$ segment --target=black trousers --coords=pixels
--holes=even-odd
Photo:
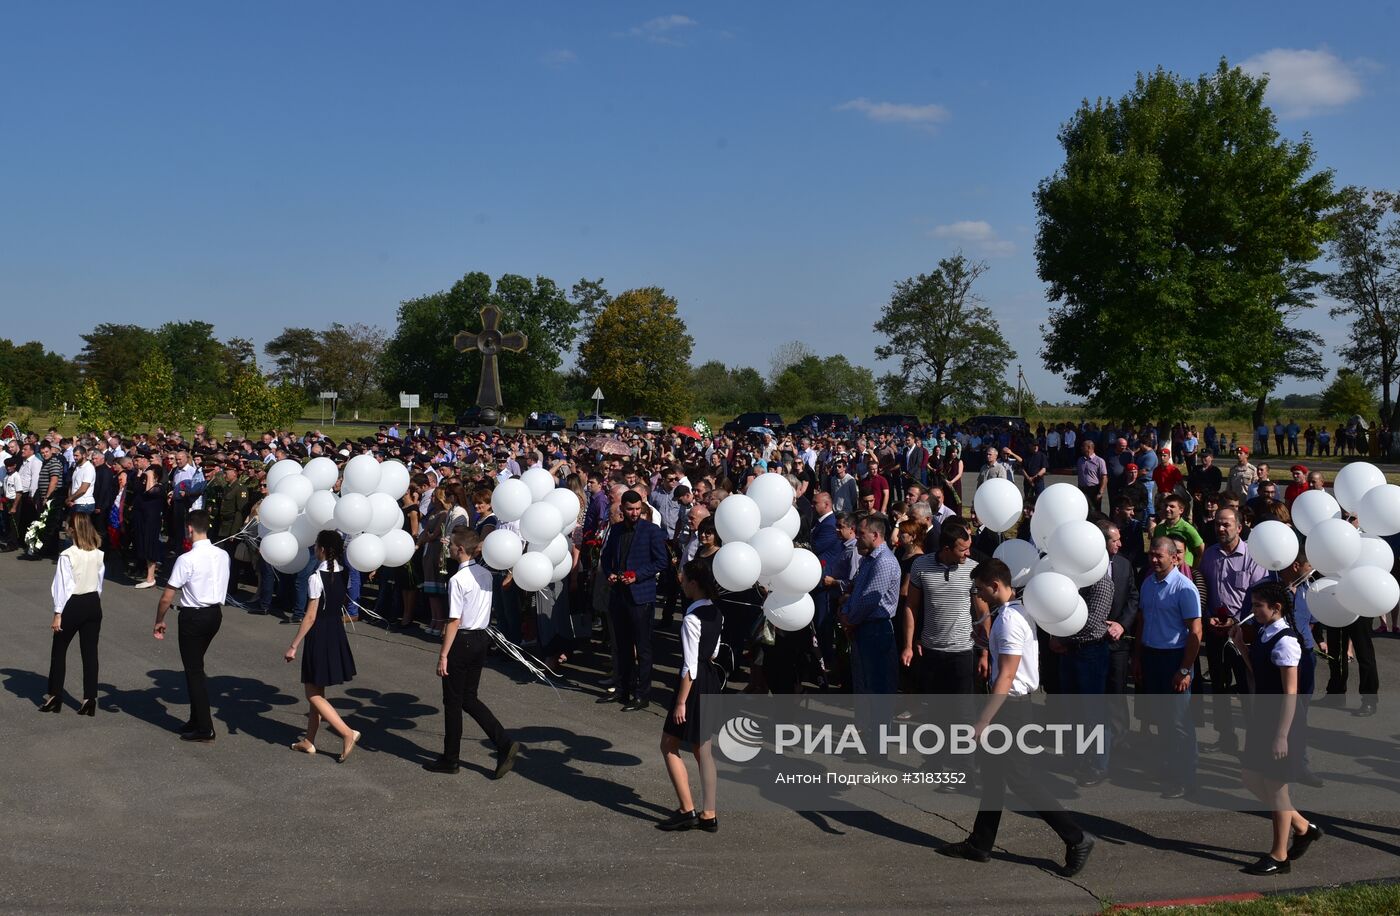
[[[190,724],[198,732],[205,733],[213,731],[204,661],[206,652],[220,628],[222,620],[221,604],[205,607],[194,608],[184,607],[180,609],[178,620],[178,643],[189,695],[191,708]]]
[[[969,695],[974,693],[975,669],[975,652],[971,649],[964,652],[943,652],[922,648],[921,653],[915,656],[919,692],[925,694],[936,694]]]
[[[1107,701],[1110,736],[1115,743],[1129,733],[1131,725],[1127,699],[1130,668],[1130,654],[1126,647],[1121,649],[1110,647],[1109,663],[1105,694],[1116,695]]]
[[[609,609],[614,635],[614,663],[620,696],[625,701],[631,699],[648,702],[652,679],[652,638],[654,603],[638,604],[633,602],[626,586],[614,586],[611,591]]]
[[[509,745],[509,739],[504,728],[491,711],[478,697],[480,677],[491,639],[485,630],[458,630],[448,657],[447,675],[442,681],[445,724],[444,745],[444,759],[455,762],[459,759],[463,727],[462,712],[467,712],[500,752]]]
[[[61,486],[49,502],[50,506],[48,520],[43,530],[41,555],[52,558],[57,557],[60,552],[60,534],[65,513],[63,504],[64,500],[63,491]],[[44,504],[40,502],[40,509],[42,513]]]
[[[1032,758],[1013,750],[1004,754],[988,754],[979,747],[977,757],[982,779],[982,793],[979,808],[969,840],[972,846],[981,851],[990,852],[994,845],[1005,802],[1005,794],[1008,787],[1039,817],[1047,823],[1067,846],[1083,842],[1084,834],[1071,815],[1063,809],[1049,792]],[[1014,734],[1031,720],[1031,705],[1028,699],[1008,699],[1000,708],[994,722],[1005,726]]]
[[[66,671],[66,654],[73,637],[78,637],[83,667],[83,699],[95,699],[98,685],[98,644],[102,618],[102,609],[98,592],[72,595],[66,602],[61,619],[61,629],[53,634],[47,694],[54,697],[62,694]]]
[[[1209,669],[1211,688],[1211,715],[1213,725],[1220,737],[1220,742],[1227,746],[1238,746],[1238,739],[1235,732],[1230,694],[1236,692],[1242,696],[1242,703],[1247,702],[1246,696],[1249,692],[1247,669],[1243,658],[1232,648],[1228,638],[1207,637],[1203,641],[1202,647]]]
[[[1328,694],[1346,694],[1349,670],[1348,644],[1354,647],[1359,675],[1359,690],[1364,702],[1374,703],[1379,690],[1379,680],[1372,637],[1373,618],[1362,617],[1343,628],[1327,627],[1325,631],[1329,652],[1333,659],[1329,661],[1329,678],[1326,688]]]

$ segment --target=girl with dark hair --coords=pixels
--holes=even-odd
[[[1242,760],[1244,785],[1262,802],[1270,806],[1273,828],[1272,849],[1244,871],[1248,874],[1264,876],[1289,873],[1292,861],[1300,858],[1323,831],[1300,814],[1290,801],[1288,783],[1298,776],[1303,765],[1304,735],[1297,714],[1298,697],[1312,694],[1314,665],[1310,652],[1295,625],[1290,594],[1282,583],[1265,581],[1256,585],[1251,594],[1251,608],[1259,630],[1247,652],[1255,693]]]
[[[711,746],[712,736],[702,724],[700,716],[700,696],[719,693],[720,683],[711,662],[717,652],[721,628],[720,612],[716,604],[717,588],[708,563],[692,559],[683,569],[680,582],[684,594],[690,602],[682,621],[681,632],[682,664],[679,687],[664,725],[660,749],[680,805],[676,814],[655,826],[664,831],[699,829],[712,833],[718,831],[715,798],[717,777]],[[696,759],[701,778],[702,806],[698,814],[694,805],[687,771],[680,753],[682,744],[689,746]]]
[[[319,532],[316,542],[316,555],[321,564],[309,581],[307,608],[296,635],[283,657],[288,664],[295,660],[298,647],[305,641],[306,649],[302,656],[301,679],[310,704],[307,733],[290,747],[306,754],[316,754],[315,739],[321,719],[342,739],[343,743],[339,761],[344,762],[361,736],[361,732],[350,729],[325,697],[325,688],[350,681],[357,672],[341,617],[346,606],[348,572],[344,558],[344,541],[339,531],[329,530]]]

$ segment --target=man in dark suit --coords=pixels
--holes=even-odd
[[[1113,521],[1104,520],[1097,523],[1104,533],[1110,558],[1110,572],[1113,588],[1112,603],[1109,611],[1106,638],[1109,648],[1109,665],[1105,694],[1111,695],[1108,700],[1110,736],[1110,748],[1129,733],[1130,723],[1126,697],[1131,655],[1127,635],[1131,634],[1139,612],[1137,578],[1132,563],[1121,553],[1123,541],[1120,529]]]
[[[616,696],[626,712],[647,709],[652,676],[652,630],[658,575],[670,568],[665,536],[660,527],[643,517],[646,506],[640,494],[629,489],[621,498],[622,523],[610,534],[601,557],[601,572],[610,584],[609,609],[614,635],[614,663],[619,689]]]
[[[811,531],[812,551],[822,563],[824,577],[812,594],[814,601],[814,619],[819,647],[828,672],[834,671],[835,655],[834,639],[836,618],[836,606],[840,592],[839,587],[826,581],[844,560],[844,544],[837,530],[837,517],[833,510],[832,499],[830,492],[821,491],[813,497],[813,507],[816,518]]]

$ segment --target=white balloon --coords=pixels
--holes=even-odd
[[[295,535],[288,531],[273,532],[261,540],[259,551],[264,560],[274,567],[279,567],[292,563],[302,552],[302,548],[299,544]]]
[[[525,540],[533,545],[544,546],[562,531],[563,521],[558,510],[552,504],[541,502],[530,505],[520,517],[520,531]]]
[[[554,566],[543,553],[536,551],[528,551],[521,556],[512,569],[513,582],[524,591],[535,592],[549,584],[554,571]]]
[[[1087,622],[1088,612],[1085,600],[1080,596],[1077,604],[1068,617],[1060,621],[1041,625],[1042,629],[1052,636],[1064,638],[1074,635],[1082,630]]]
[[[345,466],[341,489],[342,497],[347,493],[356,493],[367,496],[377,490],[381,477],[379,462],[370,454],[360,454],[350,459]]]
[[[1400,486],[1386,484],[1372,488],[1361,498],[1357,514],[1363,531],[1369,534],[1387,536],[1400,533]]]
[[[716,532],[725,546],[731,543],[746,542],[756,534],[762,525],[762,514],[758,505],[748,496],[741,494],[734,494],[724,499],[719,505],[714,516]]]
[[[1055,528],[1048,545],[1048,551],[1054,562],[1056,569],[1067,574],[1082,574],[1094,569],[1107,554],[1106,542],[1102,531],[1094,524],[1085,520],[1070,520],[1062,523]]]
[[[498,528],[488,534],[482,543],[482,558],[486,565],[497,570],[512,569],[519,560],[524,551],[524,545],[520,537],[513,530]]]
[[[1352,568],[1363,566],[1369,566],[1389,572],[1394,567],[1395,556],[1394,552],[1388,543],[1380,537],[1371,535],[1363,535],[1360,544],[1360,550],[1357,559]]]
[[[773,592],[765,599],[763,607],[765,616],[772,625],[779,630],[790,631],[799,630],[811,623],[814,615],[814,600],[808,592],[795,595]]]
[[[353,568],[362,573],[368,573],[378,569],[385,563],[386,553],[382,541],[376,534],[364,533],[353,538],[346,549],[346,561]]]
[[[761,528],[748,543],[758,552],[761,562],[761,576],[773,577],[786,568],[792,558],[794,547],[791,537],[775,527]]]
[[[384,567],[400,567],[410,562],[416,549],[416,545],[411,534],[400,528],[390,532],[381,538],[382,545],[384,550]]]
[[[1339,579],[1337,598],[1341,606],[1361,617],[1378,618],[1396,608],[1400,601],[1400,585],[1389,571],[1367,566],[1361,566],[1346,571]]]
[[[761,559],[757,551],[749,544],[737,541],[730,543],[725,543],[714,556],[712,569],[717,583],[723,588],[729,591],[740,591],[750,588],[756,583],[761,571]],[[725,502],[736,497],[727,497]]]
[[[1067,483],[1057,483],[1049,486],[1040,494],[1035,503],[1034,516],[1047,518],[1048,530],[1052,530],[1062,523],[1070,521],[1085,520],[1088,514],[1088,503],[1083,493],[1076,487]]]
[[[1358,615],[1343,606],[1339,601],[1337,592],[1340,584],[1337,579],[1329,577],[1320,577],[1310,583],[1306,596],[1306,602],[1311,616],[1325,626],[1346,627],[1358,619]]]
[[[1252,529],[1248,542],[1248,554],[1257,564],[1270,571],[1277,571],[1285,568],[1292,564],[1296,558],[1299,550],[1298,537],[1294,530],[1284,523],[1276,520],[1267,520],[1257,525]]]
[[[569,542],[562,534],[558,534],[541,550],[550,561],[552,565],[556,566],[566,558],[570,556]]]
[[[511,478],[499,483],[493,491],[491,503],[492,511],[500,521],[506,523],[518,521],[534,500],[529,489],[519,478]]]
[[[1105,577],[1108,573],[1110,562],[1110,557],[1105,550],[1098,563],[1091,569],[1085,572],[1072,574],[1064,573],[1079,588],[1087,588]],[[1056,568],[1056,572],[1061,571]]]
[[[383,493],[396,500],[400,500],[407,491],[410,484],[410,473],[406,466],[398,460],[389,460],[380,463],[380,477],[376,492]]]
[[[581,503],[577,495],[571,490],[566,487],[559,487],[551,490],[542,501],[553,506],[558,511],[564,521],[561,533],[568,535],[577,527]]]
[[[368,499],[371,509],[371,521],[366,527],[367,531],[377,536],[382,537],[392,531],[401,527],[403,523],[403,516],[402,509],[394,498],[384,493],[376,492],[369,495]]]
[[[339,477],[339,469],[333,460],[324,456],[318,456],[310,461],[302,470],[302,475],[310,481],[315,491],[331,490]]]
[[[520,479],[526,486],[530,492],[533,500],[537,502],[545,499],[551,491],[556,488],[556,479],[547,469],[537,465],[527,470],[521,475]]]
[[[813,591],[821,581],[823,574],[821,562],[812,551],[805,548],[796,548],[788,565],[773,578],[773,590],[789,594],[798,594]]]
[[[1364,496],[1372,489],[1386,483],[1384,473],[1374,465],[1366,462],[1358,462],[1345,465],[1338,473],[1333,483],[1333,491],[1338,502],[1343,509],[1353,513],[1357,512]]]
[[[791,539],[796,538],[801,528],[801,517],[795,506],[791,506],[788,510],[786,514],[776,522],[772,527],[781,531]]]
[[[299,545],[304,549],[314,547],[320,529],[307,515],[303,514],[297,517],[289,530],[297,539]]]
[[[765,473],[755,477],[747,487],[746,494],[757,505],[760,515],[760,525],[765,527],[773,525],[779,520],[792,508],[795,495],[793,488],[784,475],[776,473]]]
[[[367,530],[373,519],[373,509],[368,497],[355,491],[341,494],[335,510],[334,518],[335,526],[347,535],[357,535]]]
[[[290,528],[299,513],[299,508],[293,498],[287,495],[275,493],[269,495],[262,500],[259,507],[259,522],[271,532],[284,531]]]
[[[994,558],[1006,563],[1011,572],[1013,588],[1022,588],[1029,580],[1033,569],[1040,558],[1038,552],[1032,544],[1027,541],[1019,539],[1010,539],[1000,543],[994,552]]]
[[[297,504],[298,510],[303,509],[315,489],[311,481],[303,474],[285,475],[274,487],[270,488],[270,493],[288,496]]]
[[[299,574],[308,564],[311,558],[309,552],[305,550],[302,550],[287,563],[281,564],[272,564],[274,569],[280,572],[291,575]]]
[[[1297,497],[1290,508],[1293,525],[1306,537],[1310,535],[1313,527],[1327,518],[1339,518],[1341,514],[1341,507],[1333,496],[1322,490],[1306,490]]]
[[[573,566],[573,558],[571,554],[567,554],[562,561],[554,566],[551,578],[551,583],[562,582],[571,573]]]
[[[325,530],[334,527],[334,517],[339,498],[332,492],[328,490],[317,490],[309,498],[305,507],[305,514],[319,530]]]
[[[1067,620],[1075,611],[1081,599],[1078,593],[1078,587],[1066,576],[1057,572],[1035,574],[1029,581],[1023,595],[1024,606],[1035,622],[1043,627]]]
[[[276,485],[287,476],[302,475],[303,469],[299,462],[292,459],[283,459],[274,463],[268,470],[266,476],[266,483],[268,487],[269,493],[275,492]]]
[[[1032,579],[1043,573],[1056,572],[1052,558],[1047,554],[1041,557],[1032,568],[1030,578]]]
[[[992,478],[981,484],[974,493],[974,510],[979,520],[990,529],[999,533],[1008,531],[1016,525],[1022,517],[1023,499],[1019,488],[1011,481],[1000,478]]]
[[[1338,518],[1324,520],[1316,525],[1307,539],[1306,550],[1309,560],[1314,567],[1326,574],[1333,575],[1348,569],[1355,563],[1359,555],[1361,535],[1358,530],[1345,520]]]

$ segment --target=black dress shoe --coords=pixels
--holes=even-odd
[[[1288,856],[1290,861],[1300,859],[1307,851],[1312,844],[1324,836],[1322,829],[1317,824],[1309,823],[1308,830],[1304,833],[1294,837]]]
[[[516,741],[512,741],[498,756],[498,761],[493,775],[493,779],[500,779],[512,769],[516,758],[522,746]]]
[[[622,707],[622,711],[642,711],[647,709],[649,705],[649,702],[645,700],[634,700],[627,703]]]
[[[1106,772],[1096,769],[1088,769],[1079,773],[1076,779],[1076,785],[1080,787],[1093,787],[1102,784],[1106,779]]]
[[[445,774],[457,774],[460,769],[459,764],[444,757],[440,757],[429,763],[423,765],[423,769],[429,772]]]
[[[95,700],[89,699],[83,701],[78,710],[78,715],[83,716],[94,717],[96,705]]]
[[[179,730],[180,735],[187,734],[196,731],[196,726],[191,722],[187,722],[183,724]]]
[[[717,833],[718,829],[718,821],[717,816],[709,818],[697,817],[696,829],[710,833]]]
[[[1085,833],[1079,844],[1067,846],[1065,865],[1059,870],[1059,874],[1064,877],[1071,877],[1079,873],[1085,866],[1095,845],[1095,841],[1092,835]]]
[[[62,709],[62,695],[56,695],[46,698],[37,711],[47,713],[60,713]]]
[[[1257,861],[1241,870],[1246,874],[1258,876],[1267,876],[1287,874],[1292,870],[1288,860],[1280,861],[1273,859],[1271,855],[1266,854]]]
[[[205,732],[194,730],[188,732],[182,731],[180,735],[180,740],[189,742],[202,743],[211,743],[215,741],[216,735],[212,730]]]
[[[1373,717],[1377,712],[1377,703],[1363,703],[1360,708],[1353,713],[1353,717]]]
[[[675,831],[687,831],[697,826],[699,821],[695,811],[679,811],[670,818],[655,825],[658,830],[670,832]]]
[[[1320,788],[1325,786],[1325,781],[1315,773],[1309,769],[1304,769],[1299,775],[1296,780],[1299,784],[1315,788]]]
[[[983,863],[990,861],[990,853],[979,849],[972,845],[970,841],[964,841],[948,844],[938,848],[935,852],[946,857],[963,859],[974,862]]]
[[[595,703],[599,704],[618,703],[627,703],[631,701],[615,693],[611,692],[596,699]]]

